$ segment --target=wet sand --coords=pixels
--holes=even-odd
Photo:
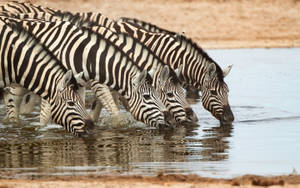
[[[210,48],[249,48],[260,47],[264,48],[277,47],[300,47],[300,0],[276,0],[272,1],[264,0],[253,0],[249,1],[241,0],[147,0],[140,1],[136,0],[129,0],[125,1],[117,0],[105,0],[101,1],[91,0],[85,0],[63,1],[59,0],[51,1],[47,0],[45,1],[30,1],[45,6],[72,11],[85,11],[102,12],[103,14],[115,19],[122,16],[138,18],[158,25],[164,28],[175,31],[183,32],[205,49]],[[130,177],[118,176],[82,177],[61,177],[49,179],[27,180],[10,180],[0,179],[0,188],[21,187],[108,187],[206,187],[252,187],[261,186],[284,187],[300,187],[300,176],[296,175],[271,177],[264,177],[249,175],[244,176],[233,179],[220,179],[204,178],[194,175],[185,176],[183,175],[159,175],[155,177],[131,176]],[[7,1],[0,1],[1,5]]]

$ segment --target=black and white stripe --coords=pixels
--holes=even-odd
[[[22,29],[12,24],[7,24],[0,16],[0,42],[0,55],[1,59],[0,62],[1,66],[0,71],[0,86],[1,88],[16,84],[29,90],[39,95],[50,103],[51,109],[51,115],[55,122],[63,126],[67,130],[73,134],[78,135],[86,132],[89,128],[93,127],[93,123],[90,119],[83,105],[83,103],[80,97],[76,91],[78,87],[71,71],[67,71],[49,51],[45,48],[32,36]]]
[[[157,31],[159,30],[165,33],[152,33],[142,28],[143,27],[147,27],[147,22],[138,22],[137,20],[133,21],[129,19],[125,20],[127,22],[120,20],[114,24],[105,25],[101,21],[105,18],[95,20],[94,24],[103,25],[110,28],[112,31],[119,32],[123,32],[139,40],[153,51],[160,58],[167,64],[168,64],[174,69],[178,68],[180,64],[184,66],[181,74],[185,80],[186,85],[192,85],[202,92],[203,96],[202,103],[204,107],[223,123],[230,123],[235,119],[231,111],[228,100],[228,88],[224,80],[224,75],[227,75],[229,71],[224,74],[219,65],[210,58],[196,43],[182,35],[178,35],[174,36],[174,32],[169,32],[163,29],[156,28],[152,23],[148,29]],[[53,9],[52,12],[48,11],[49,14],[53,13]],[[99,13],[99,17],[104,16]],[[204,85],[210,86],[205,88]],[[209,77],[211,79],[204,79]],[[30,6],[34,6],[31,3]],[[213,69],[214,73],[211,73]],[[90,19],[89,21],[94,21]]]
[[[88,29],[79,28],[67,22],[59,21],[54,22],[25,20],[18,20],[7,18],[7,22],[16,22],[24,27],[28,32],[32,34],[38,39],[58,57],[66,68],[71,70],[76,73],[83,71],[86,79],[91,79],[107,85],[116,90],[128,100],[130,105],[130,111],[136,119],[142,121],[151,126],[159,126],[167,124],[164,117],[168,116],[165,109],[156,92],[151,85],[152,79],[146,72],[142,72],[138,67],[137,68],[128,56],[114,44],[100,35],[94,33]]]
[[[204,108],[211,112],[213,116],[214,116],[223,124],[231,123],[234,119],[228,100],[228,89],[227,85],[224,81],[224,78],[230,70],[231,66],[223,72],[219,65],[206,54],[196,43],[182,35],[177,35],[175,36],[163,33],[152,33],[145,30],[135,24],[123,22],[116,22],[113,29],[117,32],[121,32],[126,33],[139,40],[155,53],[174,69],[178,68],[181,64],[183,67],[181,74],[187,85],[192,85],[201,91],[203,96],[202,101]]]

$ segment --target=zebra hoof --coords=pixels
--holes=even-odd
[[[5,117],[2,122],[4,124],[14,124],[18,125],[20,122],[18,118],[13,118]]]

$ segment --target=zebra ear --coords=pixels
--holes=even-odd
[[[169,79],[170,70],[168,66],[164,66],[160,73],[160,77],[159,75],[160,80],[164,82],[167,81],[168,77]]]
[[[80,86],[84,87],[87,83],[84,78],[84,72],[83,71],[79,73],[74,76],[77,82]]]
[[[73,76],[72,70],[68,70],[64,76],[63,75],[62,82],[62,86],[61,84],[62,88],[64,88],[68,85],[71,80]]]
[[[223,70],[223,77],[225,78],[229,73],[232,68],[233,65],[231,65],[229,66]]]
[[[135,87],[136,87],[143,83],[146,79],[147,74],[148,74],[146,70],[145,70],[140,73],[138,75],[134,80],[133,83]]]
[[[212,79],[215,74],[216,70],[216,67],[214,63],[210,63],[208,66],[205,77],[205,80],[208,81]]]

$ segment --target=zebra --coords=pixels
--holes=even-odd
[[[116,34],[110,32],[106,28],[102,27],[98,27],[97,31],[94,32],[100,33],[104,36],[109,39],[114,37],[119,39],[117,40],[113,40],[114,43],[118,43],[118,46],[123,50],[129,55],[132,54],[135,59],[133,62],[140,61],[137,65],[143,69],[147,68],[148,71],[153,68],[154,65],[160,65],[156,67],[157,71],[155,72],[159,73],[164,70],[162,75],[166,75],[164,79],[160,79],[156,76],[154,80],[154,87],[157,89],[161,99],[167,108],[173,115],[176,121],[180,123],[192,123],[198,121],[197,117],[193,111],[184,97],[184,93],[177,78],[177,75],[170,69],[168,65],[165,65],[160,60],[156,55],[152,53],[141,44],[137,41],[130,37],[112,36]],[[97,91],[97,88],[101,87],[96,80],[96,83],[92,84],[92,88]],[[36,19],[38,17],[35,15],[34,15],[28,17]],[[139,49],[139,51],[135,50],[127,50],[130,49]],[[166,69],[161,69],[164,65]],[[159,80],[167,80],[162,82]],[[146,59],[141,58],[143,57],[147,57]],[[94,110],[94,104],[92,108]],[[25,15],[23,18],[28,16]]]
[[[45,7],[39,6],[34,5],[30,3],[26,3],[15,1],[11,1],[0,7],[0,12],[6,16],[15,17],[21,19],[43,19],[49,21],[54,21],[63,19],[69,21],[74,22],[76,19],[84,17],[84,19],[93,22],[100,22],[108,28],[115,22],[106,17],[98,13],[79,13],[74,15],[69,12],[63,12]],[[100,102],[94,101],[92,107],[90,115],[94,121],[97,121],[100,114],[101,109],[103,105],[114,118],[118,118],[120,113],[119,109],[115,103],[118,100],[113,100],[116,98],[116,94],[113,91],[114,96],[111,95],[110,90],[106,85],[100,84],[94,84],[94,90],[96,91],[96,95]],[[14,104],[6,104],[7,112],[10,115],[8,119],[12,121],[18,119],[15,112],[19,107]],[[50,111],[43,107],[47,103],[42,102],[41,120],[41,124],[46,124],[50,116],[46,117],[47,112],[45,112],[42,110]],[[15,99],[21,101],[20,97],[16,96],[15,95]]]
[[[43,9],[44,11],[48,8],[30,6],[31,4],[24,6],[28,3],[21,3],[13,1],[2,6],[2,10],[9,11],[13,12],[1,12],[1,15],[8,17],[11,17],[21,19],[41,19],[49,21],[64,20],[69,20],[73,22],[75,17],[70,17],[70,14],[67,13],[63,14],[61,13],[53,15],[46,12],[38,12]],[[117,95],[114,91],[110,90],[106,85],[100,84],[94,84],[94,90],[97,97],[101,102],[94,101],[90,114],[91,118],[95,121],[99,121],[98,120],[102,106],[103,105],[108,111],[113,118],[118,119],[119,117],[120,110],[115,102],[119,101],[116,99]],[[7,119],[13,122],[18,121],[18,117],[19,103],[16,101],[21,101],[22,94],[16,94],[16,92],[11,92],[15,96],[10,96],[11,98],[15,98],[6,104],[7,114]],[[41,109],[40,121],[42,125],[46,125],[50,117],[49,116],[49,109],[47,110],[48,106],[46,102],[42,102]],[[10,7],[20,6],[22,7],[14,8],[20,11],[30,10],[31,13],[21,14],[12,13],[16,11]],[[115,94],[112,96],[110,92],[111,91]],[[30,106],[33,106],[33,104],[26,104]],[[10,90],[15,91],[14,88]],[[121,119],[118,120],[121,121]]]
[[[123,22],[116,22],[114,29],[117,31],[127,33],[131,36],[139,40],[153,51],[175,70],[181,64],[183,67],[181,74],[187,85],[191,85],[198,89],[202,92],[202,103],[205,109],[211,112],[214,117],[219,120],[221,124],[230,124],[234,121],[234,116],[231,110],[228,100],[228,94],[229,90],[227,85],[224,80],[225,77],[229,72],[232,66],[227,67],[224,71],[219,66],[206,52],[190,39],[189,39],[184,36],[179,34],[175,37],[164,33],[150,33],[129,23]]]
[[[43,21],[35,21],[18,20],[10,18],[6,18],[6,22],[13,22],[22,26],[26,30],[33,35],[60,59],[64,67],[71,70],[76,73],[83,71],[84,74],[82,78],[85,80],[94,80],[107,85],[111,88],[116,90],[127,99],[130,107],[129,110],[135,119],[141,121],[150,126],[159,127],[164,127],[172,124],[172,117],[160,100],[157,93],[151,85],[153,80],[149,74],[145,71],[140,70],[123,51],[110,41],[88,29],[81,28],[77,27],[70,23],[62,21],[51,22]]]
[[[190,39],[182,35],[178,34],[174,36],[166,33],[152,33],[145,30],[141,27],[137,27],[137,25],[119,20],[108,26],[111,31],[126,33],[137,39],[148,47],[162,59],[165,63],[170,65],[173,70],[179,67],[179,65],[184,65],[181,74],[185,81],[185,85],[190,85],[201,91],[202,95],[202,103],[205,109],[209,111],[215,118],[219,120],[221,124],[230,124],[234,121],[234,116],[231,110],[228,99],[228,94],[229,90],[227,85],[224,81],[225,76],[229,73],[232,66],[229,66],[223,71],[217,63],[212,58],[208,56],[206,52],[194,42]],[[94,20],[88,20],[93,21],[95,25],[102,25],[102,19]],[[83,18],[86,13],[79,13]],[[26,6],[35,6],[31,4],[23,4]],[[99,13],[99,17],[104,16]],[[21,13],[21,12],[17,10],[15,11]]]
[[[133,24],[137,27],[141,27],[147,31],[155,33],[163,33],[174,36],[177,36],[178,34],[177,32],[171,31],[160,27],[154,24],[141,20],[134,18],[125,17],[121,17],[120,19],[119,17],[119,21],[128,23]],[[186,89],[186,95],[189,99],[190,98],[200,99],[199,90],[193,86],[189,84],[184,84],[184,88]],[[184,32],[180,33],[183,34],[184,34]]]
[[[141,43],[133,38],[123,34],[116,34],[104,27],[98,26],[93,31],[100,34],[106,38],[111,39],[115,43],[133,59],[141,69],[146,69],[151,72],[155,69],[154,82],[154,87],[158,92],[162,101],[167,108],[173,115],[176,121],[180,123],[190,123],[198,121],[197,117],[189,105],[184,96],[184,92],[181,86],[181,82],[178,78],[180,72],[182,67],[180,67],[174,71],[167,65],[164,64],[160,59]]]
[[[1,57],[0,62],[1,66],[0,71],[0,88],[19,85],[39,95],[50,103],[51,109],[51,115],[55,123],[62,125],[68,132],[79,136],[89,132],[90,129],[94,127],[93,121],[90,118],[86,111],[82,101],[77,91],[79,87],[73,75],[72,71],[67,71],[51,53],[41,44],[37,41],[35,37],[29,34],[21,28],[13,24],[8,24],[0,16],[0,55]],[[79,80],[83,73],[80,73],[77,77]]]

